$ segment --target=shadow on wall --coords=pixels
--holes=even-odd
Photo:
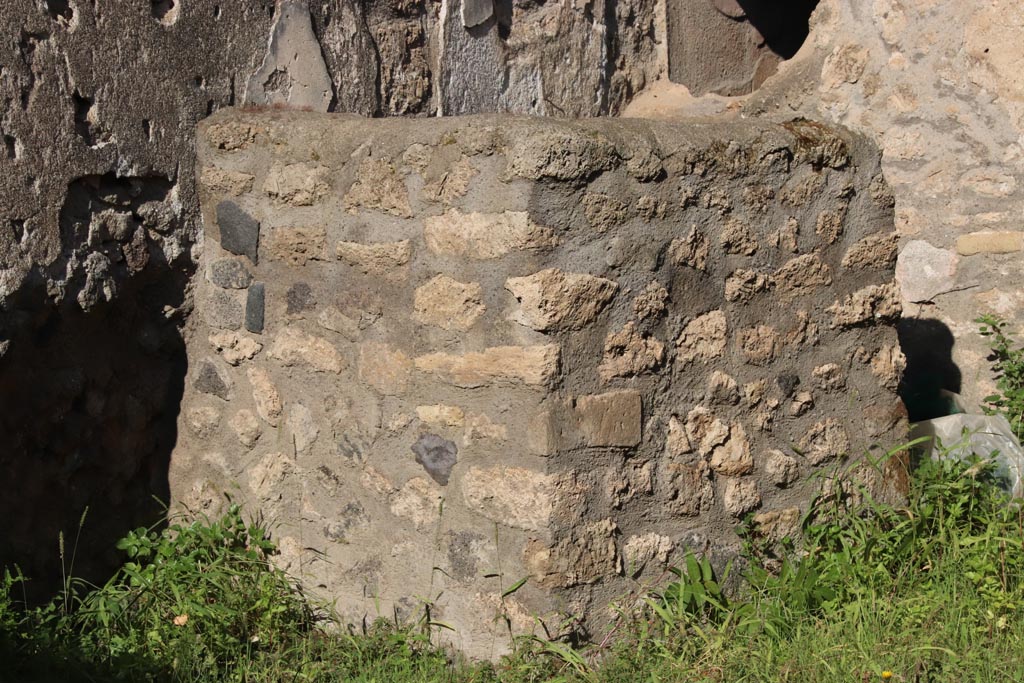
[[[166,268],[158,268],[126,283],[116,302],[98,305],[86,313],[71,304],[48,314],[11,343],[11,351],[0,362],[0,514],[0,567],[17,565],[30,580],[30,601],[45,600],[62,586],[62,564],[69,569],[78,535],[74,575],[95,582],[104,582],[123,559],[114,544],[127,530],[159,521],[169,495],[168,462],[176,437],[176,423],[186,369],[185,346],[176,325],[162,316],[163,304],[173,304],[175,286]],[[66,557],[60,558],[59,534],[63,533]],[[89,512],[79,533],[80,522],[87,507]]]
[[[809,35],[809,18],[820,0],[787,0],[783,3],[776,0],[735,0],[745,15],[745,20],[762,36],[764,46],[783,60],[791,59],[801,47]],[[731,4],[734,0],[716,0],[716,5]]]
[[[943,390],[959,394],[961,390],[961,372],[953,360],[952,351],[955,341],[951,330],[938,319],[910,317],[902,319],[897,327],[901,348],[907,359],[907,364],[898,392],[905,405],[911,422],[935,418],[950,414],[949,400],[941,394]]]
[[[809,32],[809,18],[820,0],[668,0],[669,75],[672,81],[685,85],[696,97],[711,92],[727,96],[744,95],[754,91],[776,71],[780,62],[792,58],[807,39]]]

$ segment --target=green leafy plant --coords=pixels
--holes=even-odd
[[[997,392],[984,398],[990,412],[999,412],[1007,417],[1018,439],[1024,440],[1024,346],[1015,344],[1008,331],[1009,323],[998,316],[988,314],[981,316],[974,321],[980,325],[980,334],[989,339],[990,356],[996,375]]]
[[[246,523],[238,506],[233,504],[221,519],[171,525],[163,531],[139,528],[126,535],[116,546],[130,558],[105,585],[85,593],[74,611],[72,623],[80,638],[80,646],[97,658],[123,669],[148,662],[194,667],[214,675],[235,668],[238,662],[263,649],[281,650],[301,640],[315,625],[315,613],[287,576],[268,561],[278,550],[260,521]]]

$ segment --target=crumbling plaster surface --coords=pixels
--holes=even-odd
[[[281,0],[113,3],[96,0],[4,0],[0,22],[0,176],[0,353],[42,302],[75,301],[84,309],[114,297],[125,280],[142,268],[123,264],[123,245],[135,237],[135,251],[153,252],[155,261],[188,271],[191,267],[189,251],[197,233],[193,140],[195,123],[224,105],[278,105],[372,115],[449,114],[501,111],[568,116],[613,114],[662,69],[664,60],[657,50],[655,0],[602,3],[477,2],[465,9],[458,0],[437,3],[424,0],[374,2]],[[111,239],[98,226],[80,232],[59,225],[72,185],[105,176],[134,180],[139,187],[163,184],[162,207],[128,216],[132,229]]]
[[[858,468],[868,450],[878,456],[903,432],[906,414],[895,392],[903,362],[893,327],[901,312],[892,278],[896,253],[891,195],[879,171],[878,153],[865,138],[803,120],[785,124],[560,120],[503,116],[373,120],[311,113],[224,111],[200,124],[199,158],[205,239],[186,340],[189,362],[169,480],[176,507],[211,515],[224,503],[223,490],[267,514],[280,534],[283,565],[352,621],[414,610],[429,599],[433,617],[454,625],[453,643],[472,656],[494,657],[509,646],[506,620],[517,634],[536,627],[530,615],[593,630],[607,617],[606,605],[642,577],[655,578],[686,549],[708,552],[717,563],[735,555],[741,545],[734,529],[746,514],[770,543],[796,532],[802,513],[834,468]],[[862,472],[880,497],[899,491],[901,461],[888,461],[882,480]],[[503,600],[501,591],[525,576],[528,584]]]
[[[939,319],[956,336],[953,358],[963,375],[963,392],[974,407],[993,389],[986,348],[973,320],[981,312],[999,313],[1024,329],[1024,118],[1024,6],[1014,0],[955,1],[951,0],[874,0],[867,2],[821,1],[812,17],[810,36],[801,51],[749,98],[694,97],[663,80],[643,93],[624,114],[663,117],[699,114],[738,117],[762,116],[788,118],[797,115],[843,124],[870,136],[883,151],[883,169],[895,195],[901,255],[897,272],[906,317]]]

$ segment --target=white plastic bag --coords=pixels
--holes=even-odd
[[[930,437],[932,442],[921,445],[930,448],[930,457],[935,458],[951,458],[965,461],[973,454],[982,459],[993,458],[995,463],[994,473],[1001,488],[1016,498],[1024,498],[1024,449],[1016,438],[1009,422],[1001,415],[955,414],[916,423],[911,430],[912,438]]]

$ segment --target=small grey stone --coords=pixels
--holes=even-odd
[[[199,363],[193,382],[193,386],[197,391],[219,397],[224,400],[229,400],[230,390],[230,380],[226,375],[222,374],[214,363],[209,360],[204,360]]]
[[[463,24],[465,28],[471,28],[482,24],[492,17],[494,10],[493,0],[463,0],[462,5],[462,14]]]
[[[252,281],[252,275],[242,262],[237,259],[229,258],[220,258],[211,262],[208,271],[208,278],[210,282],[219,287],[231,289],[243,289],[249,286]]]
[[[245,324],[245,329],[250,332],[258,334],[262,333],[264,325],[265,291],[265,286],[263,282],[252,283],[247,292],[247,297],[244,320]]]
[[[427,433],[422,435],[412,447],[416,462],[422,466],[435,482],[443,486],[447,485],[451,471],[457,461],[457,447],[455,443],[434,434]]]
[[[229,201],[222,201],[217,206],[216,210],[222,248],[234,254],[247,256],[254,265],[258,263],[259,222],[253,218],[233,202]]]
[[[205,308],[206,321],[209,325],[220,329],[237,330],[242,326],[244,315],[243,307],[240,298],[243,293],[231,290],[215,289],[209,292]]]
[[[286,312],[289,314],[295,314],[313,308],[316,304],[316,300],[309,285],[304,282],[298,282],[288,289],[286,293]]]

